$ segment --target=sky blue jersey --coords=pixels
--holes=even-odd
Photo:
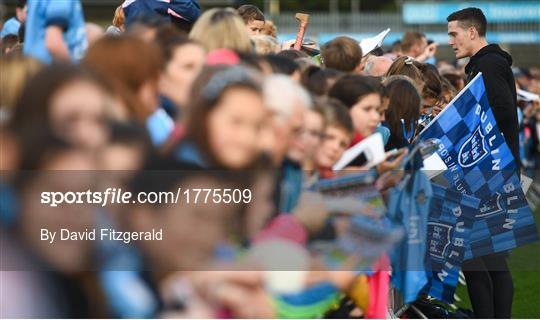
[[[16,17],[12,17],[4,23],[4,25],[0,33],[0,38],[2,38],[9,34],[18,35],[18,31],[20,27],[21,23],[19,21]]]
[[[76,62],[82,58],[87,50],[88,44],[85,28],[85,24],[83,12],[80,0],[27,0],[28,12],[26,24],[24,48],[23,50],[24,54],[31,56],[45,63],[52,63],[52,57],[45,45],[45,35],[47,27],[54,25],[61,27],[64,31],[64,40],[66,43],[72,60]]]

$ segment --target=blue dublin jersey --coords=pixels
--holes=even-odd
[[[64,40],[66,43],[72,60],[76,62],[81,59],[84,55],[88,46],[88,42],[86,37],[84,16],[81,4],[79,0],[28,0],[28,14],[26,24],[24,48],[24,54],[31,56],[45,63],[51,63],[53,59],[45,44],[45,36],[47,27],[53,25],[61,27],[64,31]]]
[[[4,25],[0,33],[0,38],[2,38],[8,35],[12,34],[14,35],[18,35],[18,31],[20,27],[21,23],[17,19],[16,17],[12,17],[4,23]]]

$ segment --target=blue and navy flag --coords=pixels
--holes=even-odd
[[[479,73],[460,93],[420,134],[419,140],[438,138],[441,142],[438,152],[448,168],[444,174],[444,179],[450,189],[478,198],[481,202],[476,214],[470,241],[470,247],[466,253],[465,259],[483,256],[489,254],[508,250],[538,239],[534,218],[523,193],[517,173],[516,162],[503,136],[499,130],[489,103],[481,73]]]
[[[446,303],[453,303],[455,290],[458,283],[459,273],[469,242],[475,216],[481,200],[432,183],[433,198],[431,199],[427,230],[427,240],[426,267],[428,282],[423,289],[424,293]]]
[[[412,174],[408,176],[397,186],[391,190],[389,205],[389,214],[392,219],[400,223],[405,230],[405,237],[391,253],[392,271],[392,282],[396,288],[402,292],[405,303],[409,303],[414,302],[421,291],[428,281],[424,267],[428,215],[430,207],[430,200],[432,196],[432,189],[430,181],[423,171],[419,170],[415,170]]]

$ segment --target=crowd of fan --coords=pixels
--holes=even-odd
[[[279,43],[276,28],[255,6],[207,10],[192,25],[167,23],[147,15],[134,18],[128,23],[122,7],[117,8],[112,24],[106,31],[95,24],[85,24],[88,48],[77,58],[62,38],[70,30],[58,28],[42,32],[50,60],[26,49],[25,34],[26,5],[21,3],[15,19],[23,23],[15,33],[2,33],[0,124],[2,204],[1,217],[4,256],[17,261],[18,266],[32,266],[33,271],[4,273],[2,290],[11,290],[1,300],[14,301],[22,297],[33,304],[3,303],[6,315],[92,317],[228,317],[247,318],[284,316],[285,312],[265,284],[262,271],[210,271],[225,259],[216,253],[215,243],[225,243],[241,251],[266,238],[277,237],[305,246],[326,231],[328,214],[321,197],[303,190],[305,182],[334,176],[332,168],[348,148],[376,132],[382,134],[388,151],[409,146],[420,130],[448,104],[465,85],[463,65],[434,60],[437,46],[420,33],[410,31],[386,53],[380,48],[366,54],[352,37],[339,37],[319,47],[309,43],[300,50],[291,49],[291,42]],[[119,186],[135,191],[190,189],[204,184],[206,188],[244,187],[253,190],[254,201],[244,207],[216,203],[199,207],[111,206],[98,211],[90,206],[48,208],[38,202],[40,189],[81,190],[96,188],[97,184]],[[358,291],[366,290],[367,280],[351,271],[324,271],[319,266],[308,275],[310,285],[330,284],[334,291],[317,291],[318,308],[303,309],[298,317],[320,317],[343,308],[345,298],[355,305],[347,310],[354,316],[368,315],[367,298]],[[83,231],[90,226],[104,226],[136,232],[166,226],[164,241],[141,241],[132,246],[108,247],[89,241],[61,242],[53,246],[38,237],[41,228]],[[540,114],[538,102],[521,101],[523,164],[532,169],[540,159],[538,147]],[[396,170],[405,153],[377,165],[377,186],[383,193],[401,180]],[[515,69],[516,87],[532,92],[540,93],[540,68]],[[125,272],[106,266],[125,257],[142,257]],[[62,171],[62,178],[52,181],[50,170]],[[147,175],[147,171],[167,171],[166,175]],[[222,176],[208,173],[214,170],[228,172]],[[332,232],[339,232],[339,221]]]

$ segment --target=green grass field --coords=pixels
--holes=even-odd
[[[540,241],[512,250],[509,261],[514,281],[514,295],[512,315],[513,318],[540,318]],[[458,296],[464,300],[457,305],[470,309],[470,303],[466,288],[459,285],[457,292]],[[535,215],[536,221],[538,226],[540,222],[540,208],[537,208]]]

